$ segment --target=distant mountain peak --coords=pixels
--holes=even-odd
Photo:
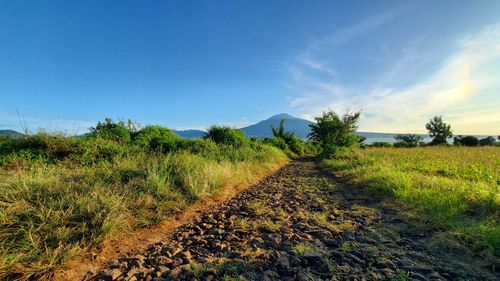
[[[285,119],[297,119],[299,118],[290,115],[290,114],[285,113],[282,113],[275,115],[267,119],[269,120],[280,119],[278,120]]]
[[[280,113],[269,118],[252,125],[240,129],[248,136],[262,138],[269,137],[273,137],[271,126],[277,127],[282,119],[286,119],[285,126],[286,131],[295,133],[298,138],[306,139],[310,131],[310,126],[311,122],[307,120],[301,119],[290,115],[286,113]]]

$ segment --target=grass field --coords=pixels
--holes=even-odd
[[[500,168],[499,147],[420,147],[408,149],[388,148],[369,148],[339,154],[333,159],[323,160],[328,169],[337,171],[351,179],[355,183],[392,198],[406,206],[411,217],[425,226],[439,230],[443,238],[481,256],[498,260],[500,253],[500,180],[499,176]]]
[[[135,144],[133,139],[127,143],[107,140],[100,137],[78,139],[55,135],[39,134],[30,137],[15,139],[3,138],[0,142],[0,279],[25,279],[45,276],[79,253],[97,247],[112,237],[119,237],[134,229],[155,225],[165,218],[204,198],[213,196],[223,189],[248,183],[260,178],[283,165],[289,160],[280,149],[255,141],[246,140],[237,147],[233,145],[217,144],[211,140],[184,140],[170,136],[163,137],[171,150],[167,153],[157,149],[153,151]]]

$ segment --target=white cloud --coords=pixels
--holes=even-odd
[[[313,116],[328,108],[339,111],[363,109],[364,114],[360,126],[360,130],[394,132],[425,132],[424,125],[433,115],[443,115],[446,121],[450,122],[457,133],[485,134],[498,134],[500,98],[494,94],[500,92],[500,82],[497,77],[500,72],[500,23],[483,28],[477,33],[465,37],[457,42],[458,51],[450,56],[435,72],[411,85],[401,88],[392,86],[395,79],[410,72],[407,66],[418,60],[418,50],[410,48],[386,73],[373,89],[361,89],[354,85],[345,85],[337,81],[329,82],[314,77],[306,72],[302,72],[300,79],[296,79],[296,92],[300,94],[291,101],[291,106],[299,107],[304,116]],[[310,99],[311,92],[315,93],[314,99]],[[350,38],[344,35],[339,38]],[[353,30],[363,30],[358,27]]]

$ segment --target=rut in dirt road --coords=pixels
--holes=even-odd
[[[301,159],[293,162],[227,202],[219,205],[191,223],[184,225],[162,243],[155,244],[142,254],[111,260],[105,269],[94,275],[89,274],[86,279],[99,280],[385,280],[497,280],[495,273],[482,268],[472,259],[431,251],[428,246],[426,233],[420,233],[396,214],[384,210],[355,196],[356,189],[337,182],[331,175],[322,171],[312,159]]]

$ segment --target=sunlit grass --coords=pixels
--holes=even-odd
[[[117,158],[112,161],[104,161],[89,165],[80,165],[62,162],[53,164],[31,159],[25,169],[4,169],[0,171],[0,279],[11,278],[26,279],[45,275],[79,253],[89,248],[97,247],[113,236],[120,236],[138,227],[155,225],[166,217],[201,199],[217,195],[221,190],[252,182],[283,165],[287,160],[286,156],[277,149],[269,147],[247,153],[254,153],[249,160],[215,159],[207,156],[182,152],[167,154],[136,153]]]
[[[479,147],[475,148],[459,147],[420,147],[409,149],[385,148],[372,148],[360,150],[350,153],[339,154],[336,158],[323,161],[325,166],[332,170],[342,171],[343,175],[350,177],[355,183],[365,186],[394,198],[408,207],[414,218],[430,226],[446,230],[446,237],[462,241],[462,245],[475,253],[487,256],[500,255],[500,225],[499,221],[500,207],[500,180],[499,176],[500,166],[500,160],[498,156],[500,148],[496,147]]]

